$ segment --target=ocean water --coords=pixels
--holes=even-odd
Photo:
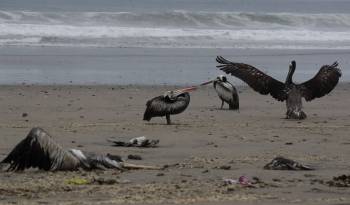
[[[244,52],[248,59],[258,64],[256,54],[270,53],[265,58],[275,59],[266,71],[279,73],[276,62],[288,64],[288,60],[301,53],[308,55],[316,50],[322,51],[319,57],[311,62],[318,67],[327,52],[330,56],[327,62],[338,60],[345,68],[348,64],[350,45],[350,1],[344,0],[175,0],[136,0],[124,1],[100,0],[0,0],[0,77],[0,84],[26,83],[42,83],[46,84],[74,82],[78,84],[94,83],[99,84],[190,84],[217,73],[206,70],[204,75],[197,72],[198,66],[206,67],[204,62],[211,62],[211,69],[215,69],[215,57],[224,48],[228,57]],[[290,50],[287,62],[280,62],[275,56],[285,50]],[[187,55],[170,65],[174,54],[180,57],[182,53]],[[180,66],[187,72],[171,72]],[[241,56],[238,61],[247,60]],[[146,75],[152,72],[160,75]],[[125,59],[128,64],[121,60],[121,56]],[[202,55],[209,59],[203,61]],[[185,59],[186,65],[180,61]],[[58,59],[63,63],[57,64]],[[306,69],[304,73],[310,72]]]
[[[1,0],[0,5],[0,46],[39,46],[106,47],[179,48],[260,48],[273,49],[277,48],[296,49],[350,49],[350,1],[328,0],[263,0],[259,1],[205,0],[166,0],[134,1],[63,0],[59,1],[49,0]]]

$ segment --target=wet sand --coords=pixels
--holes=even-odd
[[[114,170],[105,171],[49,172],[30,170],[23,173],[0,172],[0,204],[54,204],[125,204],[129,203],[146,204],[185,204],[189,203],[200,204],[339,204],[350,203],[350,188],[330,187],[326,182],[341,174],[349,174],[350,162],[350,107],[350,84],[340,84],[329,96],[304,104],[304,110],[309,117],[303,121],[285,119],[285,104],[275,101],[269,96],[258,95],[247,87],[238,87],[240,94],[240,112],[218,109],[221,103],[213,89],[209,86],[192,93],[190,105],[184,113],[172,117],[173,125],[167,126],[165,118],[155,118],[148,122],[142,121],[146,100],[174,87],[158,86],[0,86],[0,127],[1,131],[0,160],[27,134],[32,127],[40,126],[50,133],[64,147],[96,152],[121,155],[125,160],[128,154],[138,154],[144,159],[140,161],[126,160],[133,163],[162,166],[169,165],[165,170],[135,170],[122,172]],[[278,171],[264,170],[263,166],[276,156],[284,156],[314,167],[316,171]],[[105,140],[109,138],[126,139],[143,135],[151,139],[159,139],[160,143],[158,148],[134,148],[114,147]],[[261,182],[252,188],[235,185],[224,185],[223,178],[237,179],[241,175],[259,178]],[[73,184],[76,181],[83,181],[82,185]],[[95,181],[106,181],[101,184]]]
[[[284,81],[289,69],[289,64],[293,59],[297,62],[294,76],[295,82],[303,82],[313,77],[323,65],[329,65],[337,60],[342,70],[342,82],[350,82],[350,71],[344,68],[350,67],[350,50],[314,49],[219,49],[191,48],[186,49],[178,48],[93,48],[58,47],[0,47],[0,85],[27,84],[53,85],[57,84],[70,85],[176,85],[195,85],[224,73],[214,67],[218,65],[215,59],[217,55],[221,55],[231,61],[247,63],[256,67],[280,81]],[[244,85],[238,78],[229,78],[236,85]]]

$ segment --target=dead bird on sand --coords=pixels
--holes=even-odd
[[[308,166],[304,165],[303,165],[293,160],[282,157],[276,157],[269,163],[264,166],[264,169],[273,170],[313,170],[315,169]]]
[[[286,115],[286,119],[305,119],[306,115],[302,109],[302,98],[305,98],[306,101],[310,101],[316,98],[320,98],[329,93],[335,88],[342,74],[337,62],[335,62],[331,65],[323,65],[318,72],[312,79],[300,84],[295,84],[292,79],[296,66],[296,61],[291,61],[289,68],[289,72],[284,83],[277,80],[267,75],[258,69],[250,65],[242,63],[231,62],[220,56],[215,59],[220,65],[216,66],[226,73],[234,76],[244,81],[253,89],[261,94],[265,95],[269,94],[278,101],[286,101],[287,110]]]
[[[171,124],[170,114],[171,115],[173,115],[181,113],[188,107],[190,101],[190,97],[189,92],[197,89],[197,87],[188,87],[190,88],[186,88],[173,91],[168,91],[166,92],[162,95],[154,98],[148,101],[147,100],[146,106],[147,106],[145,111],[144,114],[143,120],[149,121],[154,117],[161,117],[166,116],[167,124]]]
[[[140,136],[142,137],[136,137],[131,139],[127,142],[122,141],[118,140],[111,139],[107,139],[107,141],[113,143],[113,146],[131,147],[155,147],[158,145],[159,141],[160,140],[152,140],[148,139],[144,136]]]
[[[238,110],[239,108],[239,97],[236,88],[228,81],[227,80],[226,76],[222,75],[219,75],[216,79],[203,83],[200,85],[204,85],[208,84],[213,83],[214,88],[222,102],[221,107],[222,110],[225,102],[229,105],[229,109],[232,110]]]
[[[29,133],[26,138],[19,142],[11,152],[7,156],[7,157],[0,162],[1,167],[9,171],[22,171],[29,168],[36,168],[48,171],[72,171],[80,169],[86,170],[103,169],[162,169],[158,167],[138,165],[131,164],[123,162],[119,156],[107,154],[106,156],[74,149],[64,149],[52,139],[50,135],[41,128],[33,128]]]

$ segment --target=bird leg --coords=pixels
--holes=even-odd
[[[224,103],[223,99],[222,101],[221,108],[219,109],[223,109]]]
[[[166,114],[166,116],[167,124],[170,125],[171,124],[170,115],[171,114]]]
[[[292,88],[289,92],[288,97],[286,101],[286,105],[287,109],[286,118],[289,119],[294,119],[301,120],[306,118],[307,117],[305,113],[303,112],[302,107],[303,109],[302,102],[302,97],[299,91],[294,87],[292,87]]]
[[[308,116],[301,110],[296,110],[288,109],[286,115],[286,119],[293,119],[302,120],[306,118]]]

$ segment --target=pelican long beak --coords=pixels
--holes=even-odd
[[[214,81],[216,80],[210,80],[210,81],[202,83],[202,84],[199,85],[202,86],[215,82]]]
[[[212,80],[208,80],[210,81],[200,84],[199,86],[207,85],[214,82],[218,80],[219,79],[215,78]]]
[[[186,92],[190,92],[195,90],[198,88],[195,86],[191,86],[193,87],[189,87],[181,89],[175,90],[174,93],[178,94]]]

